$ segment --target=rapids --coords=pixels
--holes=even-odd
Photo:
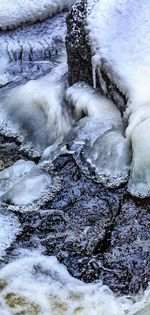
[[[98,279],[93,283],[85,283],[72,277],[65,266],[58,261],[56,257],[44,253],[42,242],[34,236],[29,247],[22,235],[21,215],[27,212],[29,216],[36,212],[38,219],[34,218],[33,225],[41,226],[47,223],[45,238],[48,242],[49,231],[53,231],[53,240],[57,239],[54,229],[48,225],[50,221],[40,221],[40,215],[51,210],[45,210],[45,206],[62,190],[61,175],[54,175],[53,162],[57,156],[67,154],[72,156],[83,173],[89,178],[110,188],[118,187],[128,181],[131,167],[132,151],[130,140],[131,136],[135,154],[139,154],[139,159],[134,159],[134,165],[142,170],[142,151],[145,147],[145,143],[139,148],[137,141],[137,133],[144,134],[141,126],[133,132],[135,121],[139,119],[139,112],[130,115],[131,122],[126,131],[121,114],[114,103],[101,95],[94,83],[94,88],[83,82],[78,82],[69,88],[67,77],[68,73],[67,58],[64,44],[66,32],[65,19],[65,13],[60,14],[51,20],[40,22],[68,8],[74,1],[61,0],[49,1],[25,1],[24,13],[20,12],[20,0],[14,2],[14,0],[4,2],[0,0],[0,26],[2,30],[15,28],[25,23],[39,22],[34,25],[23,26],[18,30],[10,31],[6,35],[4,31],[0,36],[0,40],[4,49],[0,51],[0,61],[4,60],[0,76],[0,83],[2,87],[0,93],[0,134],[16,142],[25,158],[19,160],[0,171],[0,267],[0,315],[150,315],[150,286],[145,291],[141,288],[136,295],[120,295],[114,293]],[[32,229],[27,222],[26,230],[28,239]],[[47,29],[51,29],[50,46],[47,42],[48,34]],[[95,70],[93,61],[93,75],[95,83]],[[54,212],[61,212],[61,210],[53,209]],[[59,237],[64,238],[63,231]],[[35,245],[34,251],[32,245],[32,241]],[[25,40],[28,33],[29,40]],[[88,228],[83,233],[88,233]],[[12,14],[15,6],[15,14]],[[141,109],[140,115],[144,115]],[[138,173],[134,176],[138,179]],[[54,35],[52,31],[54,26]],[[18,243],[18,247],[14,247]]]

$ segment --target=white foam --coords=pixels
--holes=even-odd
[[[9,213],[3,214],[5,213],[0,213],[0,257],[1,259],[4,254],[6,249],[10,246],[13,241],[15,241],[17,234],[21,231],[21,227],[19,222],[15,215]]]
[[[95,179],[103,183],[108,186],[117,186],[127,180],[130,163],[130,155],[129,144],[123,133],[124,130],[120,112],[112,102],[104,97],[87,85],[83,83],[78,83],[69,88],[66,93],[66,98],[71,105],[73,106],[76,119],[81,119],[73,131],[75,144],[74,145],[75,151],[77,143],[82,149],[83,158],[84,158],[95,172]],[[87,171],[85,164],[80,160],[80,152],[76,160],[79,166],[83,165],[83,171]],[[81,118],[85,116],[87,117]]]
[[[31,147],[34,150],[41,153],[48,145],[55,145],[60,143],[65,135],[71,128],[71,120],[64,101],[65,90],[67,85],[67,66],[65,58],[62,57],[60,64],[53,69],[48,75],[40,79],[30,81],[24,85],[15,88],[8,92],[4,99],[1,102],[1,113],[0,117],[1,121],[1,126],[4,134],[12,135],[16,137],[21,138],[23,142],[30,151]]]
[[[15,28],[20,25],[24,23],[33,23],[39,20],[41,21],[48,18],[48,17],[52,17],[55,14],[65,9],[69,9],[71,6],[75,1],[73,0],[40,0],[42,1],[36,0],[23,0],[25,1],[19,0],[0,0],[0,28],[3,30]]]
[[[36,315],[92,315],[148,315],[147,310],[149,310],[150,302],[150,290],[148,289],[140,296],[135,296],[134,299],[127,297],[117,297],[110,291],[108,287],[104,286],[100,283],[94,284],[85,284],[71,277],[64,266],[58,263],[57,259],[54,257],[48,257],[35,254],[35,258],[33,255],[29,257],[20,259],[14,262],[9,264],[0,271],[0,282],[5,283],[4,288],[0,293],[1,313],[9,315],[24,312],[23,314],[27,315],[32,314],[33,309]]]

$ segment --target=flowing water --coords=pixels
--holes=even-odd
[[[59,53],[54,63],[51,64],[52,71],[45,75],[50,69],[48,65],[43,71],[43,77],[28,81],[28,74],[24,83],[24,76],[21,85],[16,85],[19,79],[1,90],[0,97],[0,122],[1,134],[6,135],[19,141],[21,149],[33,158],[42,157],[38,164],[32,161],[20,160],[9,167],[0,172],[0,200],[1,204],[0,217],[0,261],[1,265],[0,276],[0,315],[150,315],[150,288],[133,296],[117,296],[106,286],[99,281],[92,284],[86,284],[72,277],[68,272],[65,266],[59,263],[56,257],[43,255],[41,245],[37,246],[37,250],[24,247],[19,247],[14,255],[10,256],[6,264],[5,257],[8,250],[20,234],[22,229],[21,225],[18,219],[18,213],[23,213],[27,211],[37,211],[61,189],[59,175],[54,177],[49,167],[53,159],[61,152],[68,152],[67,145],[69,142],[70,149],[69,153],[74,155],[75,160],[85,174],[98,182],[102,182],[109,187],[117,186],[127,180],[130,168],[131,150],[130,145],[125,137],[123,124],[120,114],[115,105],[84,83],[79,83],[68,89],[66,55],[63,41]],[[60,36],[59,22],[63,27],[63,35],[65,33],[63,17],[61,14],[54,22],[56,32]],[[3,77],[3,81],[8,64],[12,66],[12,60],[7,60]],[[34,71],[29,71],[30,77],[36,72],[34,67]],[[7,38],[10,46],[12,39]],[[4,34],[0,40],[4,41]],[[32,26],[28,27],[32,30]]]

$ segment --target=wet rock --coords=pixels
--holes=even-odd
[[[66,46],[68,58],[68,62],[69,72],[68,71],[69,81],[70,85],[71,85],[80,80],[92,84],[92,77],[91,54],[91,50],[89,41],[88,34],[85,27],[86,26],[87,6],[87,0],[80,0],[75,4],[70,12],[67,17],[67,29]]]
[[[21,152],[20,148],[19,143],[16,143],[13,139],[5,137],[6,136],[0,135],[0,171],[10,166],[18,160],[21,159],[26,159],[28,158],[26,154],[22,152]]]
[[[11,248],[7,252],[6,262],[17,258],[22,248],[28,250],[40,250],[43,254],[50,255],[55,255],[61,262],[65,264],[72,275],[87,282],[92,282],[99,279],[109,286],[113,291],[121,294],[136,293],[141,289],[146,289],[150,280],[149,273],[150,269],[149,258],[150,247],[149,246],[150,214],[150,208],[148,199],[141,202],[132,199],[126,192],[126,186],[115,189],[107,189],[91,180],[81,173],[72,156],[64,155],[57,158],[54,163],[53,168],[53,174],[61,176],[61,190],[56,194],[52,201],[49,201],[40,211],[28,211],[24,213],[17,212],[23,231]]]

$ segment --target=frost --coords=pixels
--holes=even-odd
[[[87,85],[83,83],[78,83],[67,89],[66,98],[73,107],[75,117],[80,120],[76,127],[74,128],[72,137],[74,143],[72,147],[75,151],[76,161],[87,174],[90,172],[90,176],[94,177],[96,181],[102,182],[108,186],[117,186],[127,180],[130,164],[130,147],[128,141],[123,135],[124,129],[120,113],[114,104]],[[81,149],[77,149],[78,146]]]
[[[73,0],[40,0],[42,1],[36,0],[23,0],[25,1],[19,0],[0,0],[0,27],[3,31],[4,30],[15,28],[20,25],[24,23],[33,23],[39,20],[41,21],[53,16],[55,14],[64,10],[65,9],[69,9],[71,6],[75,1]]]

